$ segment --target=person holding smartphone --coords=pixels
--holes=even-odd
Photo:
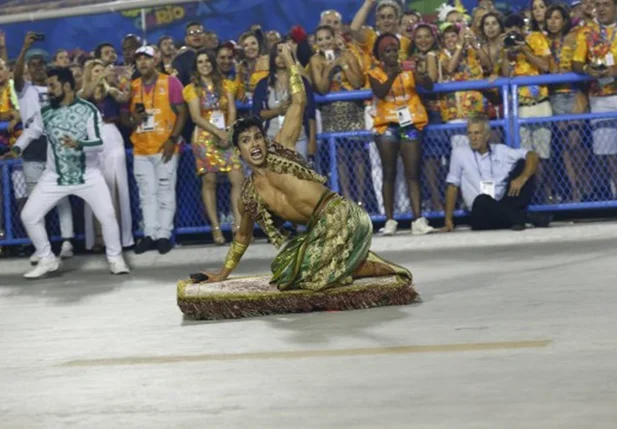
[[[383,235],[392,235],[396,233],[398,223],[393,219],[394,197],[394,186],[397,160],[400,154],[403,162],[409,195],[415,220],[412,225],[412,233],[416,235],[426,234],[434,230],[422,216],[421,209],[420,171],[422,156],[422,131],[428,123],[427,113],[417,92],[416,86],[419,85],[430,91],[434,83],[424,70],[411,70],[411,64],[399,62],[400,41],[395,35],[389,32],[379,36],[376,40],[373,53],[381,65],[369,71],[369,80],[372,91],[377,100],[374,128],[377,135],[376,140],[383,167],[383,194],[386,222]]]
[[[316,41],[319,52],[311,57],[310,66],[311,78],[317,91],[324,95],[332,92],[351,91],[360,89],[364,82],[363,70],[354,53],[343,45],[337,48],[335,31],[332,27],[323,25],[316,29]],[[367,163],[364,159],[364,142],[357,139],[349,139],[337,145],[339,162],[338,168],[342,192],[345,197],[351,198],[363,205],[365,196],[365,179]],[[364,130],[364,112],[363,101],[338,101],[321,105],[322,124],[324,132],[359,131]],[[350,178],[354,174],[357,185],[357,195],[353,198]],[[349,171],[351,165],[354,171]]]

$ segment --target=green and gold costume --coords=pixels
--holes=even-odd
[[[307,226],[306,231],[290,239],[287,232],[283,228],[284,221],[270,212],[256,190],[251,175],[245,180],[242,191],[242,200],[247,214],[257,222],[276,248],[280,250],[271,267],[273,274],[271,280],[280,290],[299,289],[318,291],[334,286],[346,285],[352,282],[351,274],[366,260],[387,265],[398,275],[411,280],[412,276],[408,270],[383,260],[369,250],[371,245],[373,227],[368,213],[355,203],[329,190],[323,194]],[[300,179],[325,184],[327,179],[311,170],[297,153],[271,141],[267,148],[267,169],[278,174],[290,174]]]

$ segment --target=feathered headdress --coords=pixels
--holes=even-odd
[[[441,4],[436,10],[438,17],[438,22],[446,22],[448,15],[452,12],[457,12],[461,13],[466,21],[469,22],[470,18],[465,8],[462,4],[461,0],[454,0],[454,6],[450,4],[446,3]]]

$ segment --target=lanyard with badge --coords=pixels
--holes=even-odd
[[[495,199],[495,185],[493,168],[492,159],[492,152],[489,146],[489,161],[491,173],[490,180],[485,180],[481,166],[478,160],[478,154],[474,150],[474,159],[476,163],[481,180],[480,181],[480,190],[481,194],[487,195],[494,199]]]
[[[406,104],[405,106],[397,107],[396,110],[397,117],[400,127],[404,128],[409,126],[413,124],[413,116],[408,106]],[[405,82],[403,78],[403,73],[406,73],[406,71],[402,71],[398,77],[400,81],[401,89],[404,97],[406,95],[405,90]],[[393,87],[391,89],[392,97],[396,105],[396,94]]]
[[[555,63],[557,67],[559,67],[561,62],[561,55],[563,50],[564,44],[564,36],[562,35],[558,42],[557,39],[553,40],[551,43],[551,53],[553,57]],[[559,43],[557,46],[555,46],[557,42]]]
[[[615,63],[613,54],[611,50],[617,34],[617,27],[613,27],[612,36],[611,34],[610,42],[608,39],[607,30],[604,25],[600,25],[600,35],[603,43],[608,45],[608,51],[604,58],[603,64],[608,67],[613,67]],[[603,86],[611,84],[615,79],[612,77],[606,77],[604,78],[598,79],[598,83]]]
[[[155,131],[155,122],[154,113],[156,89],[158,80],[154,84],[151,94],[151,104],[150,108],[145,110],[146,116],[145,120],[141,123],[137,130],[137,133],[150,132]],[[143,80],[140,89],[141,104],[145,107],[144,98],[144,85]]]
[[[275,88],[272,88],[273,95],[276,106],[279,107],[282,102],[288,98],[288,91],[286,90],[282,90],[281,93],[281,99],[279,100],[277,87],[273,87]],[[285,115],[279,115],[278,117],[279,127],[281,127],[282,129],[285,119]]]

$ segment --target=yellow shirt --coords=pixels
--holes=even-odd
[[[418,130],[422,130],[428,123],[427,113],[417,92],[413,71],[403,71],[394,81],[389,93],[384,100],[377,98],[376,113],[374,124],[375,130],[382,135],[385,132],[389,124],[398,124],[397,108],[408,107],[412,117],[412,123]],[[369,73],[371,77],[382,83],[388,80],[388,76],[380,66],[372,69]]]
[[[606,55],[612,53],[614,61],[617,61],[617,29],[615,25],[601,27],[596,23],[585,25],[577,34],[576,46],[573,57],[573,61],[579,62],[585,64],[598,61],[603,61],[605,65]],[[590,96],[608,96],[617,94],[617,83],[614,78],[611,83],[603,84],[597,81],[592,81],[589,93]]]
[[[533,85],[519,88],[518,92],[519,98],[519,105],[527,105],[541,101],[548,97],[548,88],[545,86]],[[526,41],[535,56],[551,56],[548,40],[544,34],[540,32],[532,32],[526,37]],[[531,64],[523,53],[518,53],[516,60],[516,64],[513,71],[513,76],[535,76],[540,75],[540,71],[535,65]]]
[[[468,118],[470,114],[478,113],[482,113],[484,109],[483,97],[481,93],[477,91],[459,91],[455,92],[444,93],[440,101],[440,108],[442,120],[446,122],[458,119],[464,119]],[[452,56],[447,50],[443,50],[440,54],[439,61],[440,67],[445,81],[451,82],[456,81],[481,80],[483,77],[483,71],[476,53],[473,49],[467,49],[454,73],[446,76],[445,65],[451,60]]]

